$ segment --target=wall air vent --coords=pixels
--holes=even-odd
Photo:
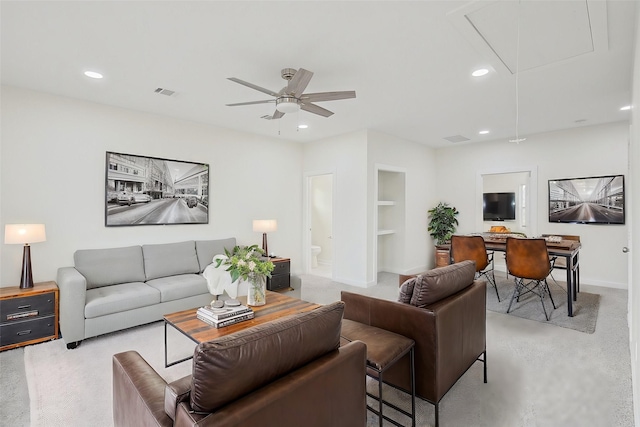
[[[171,96],[175,94],[175,91],[170,90],[162,88],[157,88],[154,92],[159,94],[167,96]]]
[[[453,135],[455,136],[444,137],[444,139],[450,142],[455,143],[469,141],[470,139],[465,137],[461,135]]]

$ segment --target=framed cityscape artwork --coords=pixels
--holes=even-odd
[[[106,152],[105,173],[105,226],[163,225],[182,224],[208,224],[208,204],[209,164],[111,152]]]

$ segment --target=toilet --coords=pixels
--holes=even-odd
[[[314,268],[318,267],[318,262],[317,257],[319,253],[320,255],[321,249],[321,247],[316,245],[311,245],[311,264],[312,268]]]

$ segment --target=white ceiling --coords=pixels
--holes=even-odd
[[[635,1],[485,1],[473,2],[441,1],[318,1],[210,1],[33,2],[1,0],[1,83],[90,101],[303,142],[312,141],[357,130],[371,129],[434,147],[452,146],[444,137],[461,136],[475,142],[514,137],[516,131],[516,97],[518,101],[520,136],[554,130],[625,120],[629,114],[618,109],[630,103]],[[279,73],[285,67],[309,69],[315,74],[305,92],[355,90],[358,98],[317,104],[336,113],[328,119],[302,111],[271,121],[260,118],[273,112],[273,104],[231,107],[224,104],[266,99],[270,96],[227,80],[232,76],[278,92],[285,84]],[[95,81],[82,75],[85,70],[100,71],[106,78]],[[491,72],[480,79],[471,76],[472,70],[486,66]],[[171,97],[154,93],[158,87],[176,92]],[[297,131],[298,124],[308,124],[310,128]],[[492,131],[486,136],[477,133],[484,129]]]

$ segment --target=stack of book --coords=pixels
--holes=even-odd
[[[215,308],[208,306],[199,308],[196,313],[197,318],[212,326],[219,328],[237,323],[254,318],[254,313],[251,308],[243,305],[233,307]]]

